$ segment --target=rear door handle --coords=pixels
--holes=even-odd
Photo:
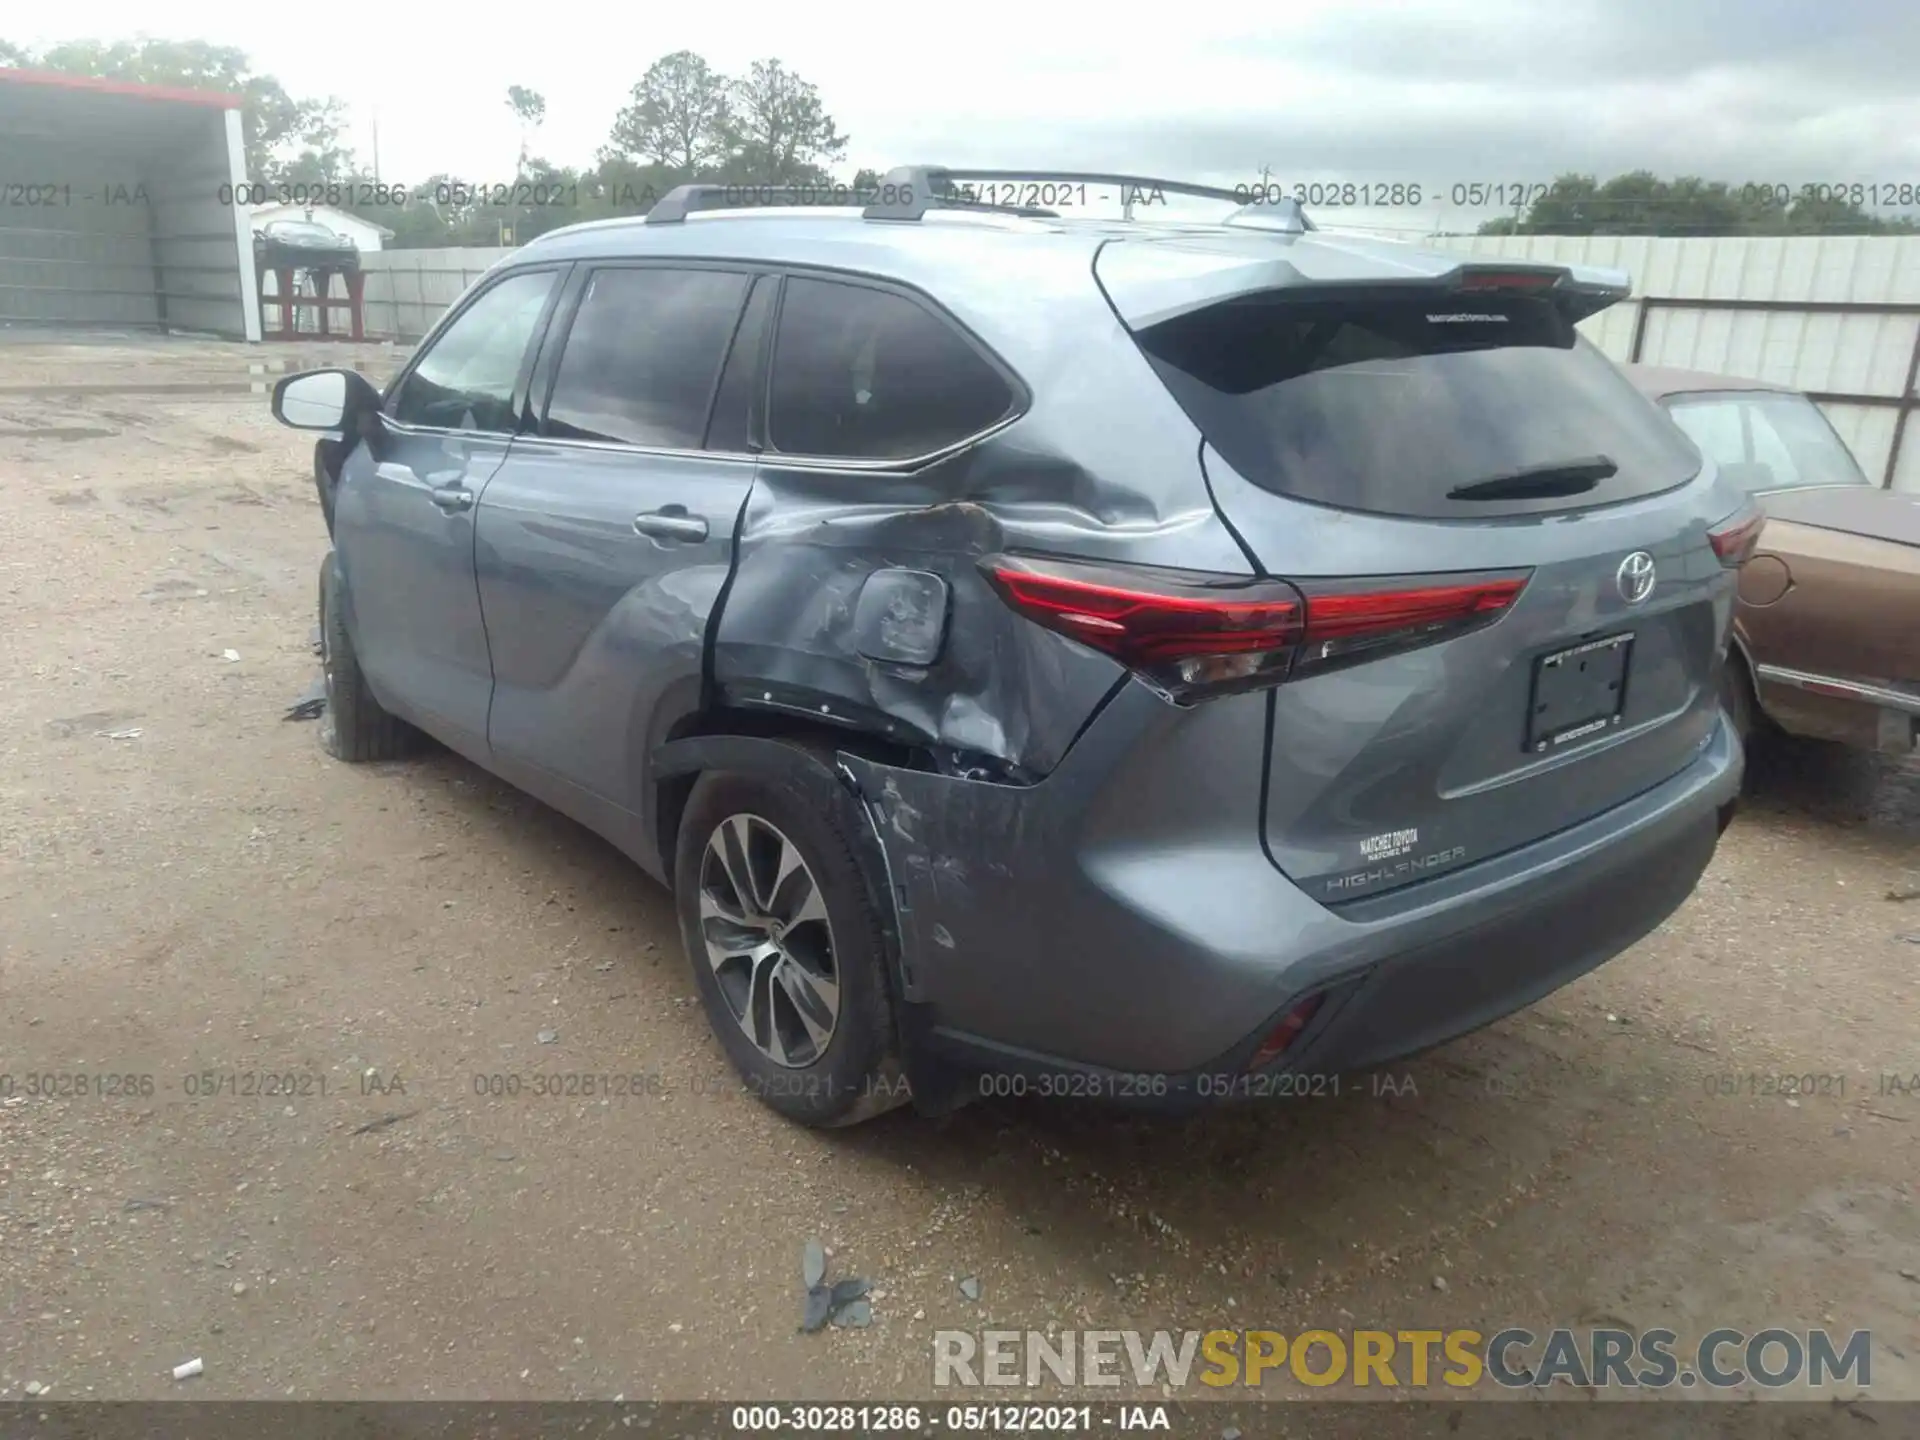
[[[707,539],[709,532],[708,521],[703,517],[689,514],[683,506],[673,504],[655,511],[639,513],[634,519],[633,527],[637,533],[656,539],[698,542]]]
[[[430,490],[430,497],[435,505],[448,514],[458,513],[470,509],[474,502],[474,496],[471,490],[459,485],[436,486]]]

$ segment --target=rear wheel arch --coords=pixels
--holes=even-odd
[[[797,718],[721,707],[682,717],[650,751],[648,773],[652,805],[652,833],[669,880],[685,806],[701,773],[712,769],[785,776],[812,763],[817,785],[830,785],[833,797],[855,801],[849,786],[837,773],[833,757],[842,750],[884,763],[903,764],[908,758],[903,748],[833,726]]]
[[[869,812],[838,769],[835,756],[841,749],[860,748],[857,737],[823,727],[758,725],[759,716],[732,717],[766,733],[743,733],[739,730],[702,730],[693,718],[682,727],[688,731],[656,747],[651,756],[657,841],[685,928],[686,886],[699,883],[697,872],[680,873],[695,860],[704,839],[681,833],[689,811],[706,805],[716,786],[724,790],[759,789],[798,797],[808,811],[820,815],[849,852],[864,892],[860,904],[877,928],[884,1035],[876,1035],[882,1067],[898,1065],[903,1047],[898,920],[881,843]],[[875,1114],[906,1098],[881,1088],[850,1109],[827,1116],[802,1114],[799,1099],[773,1106],[810,1123],[844,1124]],[[701,965],[691,932],[685,932],[689,965]],[[705,724],[727,723],[728,716],[706,716]],[[726,1027],[714,1016],[717,1033]],[[723,1046],[734,1038],[721,1033]]]

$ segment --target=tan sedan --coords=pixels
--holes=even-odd
[[[1902,754],[1920,744],[1920,496],[1882,489],[1870,482],[1816,403],[1798,391],[1741,378],[1633,364],[1622,368],[1643,392],[1663,406],[1703,453],[1756,497],[1767,517],[1756,551],[1741,573],[1733,650],[1723,678],[1723,700],[1744,737],[1761,717],[1789,733]]]

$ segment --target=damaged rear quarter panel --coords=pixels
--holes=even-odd
[[[974,502],[931,503],[911,508],[867,503],[834,504],[819,493],[840,478],[815,472],[772,472],[763,464],[747,516],[736,573],[725,603],[714,652],[715,679],[729,705],[792,711],[852,726],[905,744],[949,747],[1037,774],[1052,770],[1078,730],[1124,672],[1112,660],[1022,620],[1003,605],[976,569],[975,560],[1009,545],[1007,526]],[[899,588],[879,622],[858,612],[869,577],[890,570],[938,576],[944,585]],[[898,641],[936,635],[930,665],[871,658],[895,652]],[[864,473],[848,488],[872,490],[876,477]],[[944,607],[945,616],[917,613],[920,604]]]
[[[806,714],[912,745],[948,748],[995,762],[1000,773],[1031,779],[1049,773],[1125,673],[1116,661],[1018,617],[991,589],[976,566],[981,557],[1012,549],[1247,574],[1247,561],[1215,512],[1198,462],[1198,436],[1113,316],[1083,265],[1035,271],[1022,286],[989,276],[945,276],[942,299],[1027,384],[1030,408],[1009,425],[946,457],[905,471],[762,454],[740,529],[735,572],[714,633],[713,677],[726,704]],[[869,576],[882,569],[921,572],[945,582],[887,585],[886,606],[859,604]],[[939,635],[937,658],[921,666],[871,657]],[[912,612],[945,599],[945,618]]]

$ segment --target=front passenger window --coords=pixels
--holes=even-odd
[[[554,272],[529,272],[504,279],[472,303],[434,342],[403,383],[393,418],[399,423],[434,428],[510,434],[515,428],[513,392],[528,348],[556,279]]]

